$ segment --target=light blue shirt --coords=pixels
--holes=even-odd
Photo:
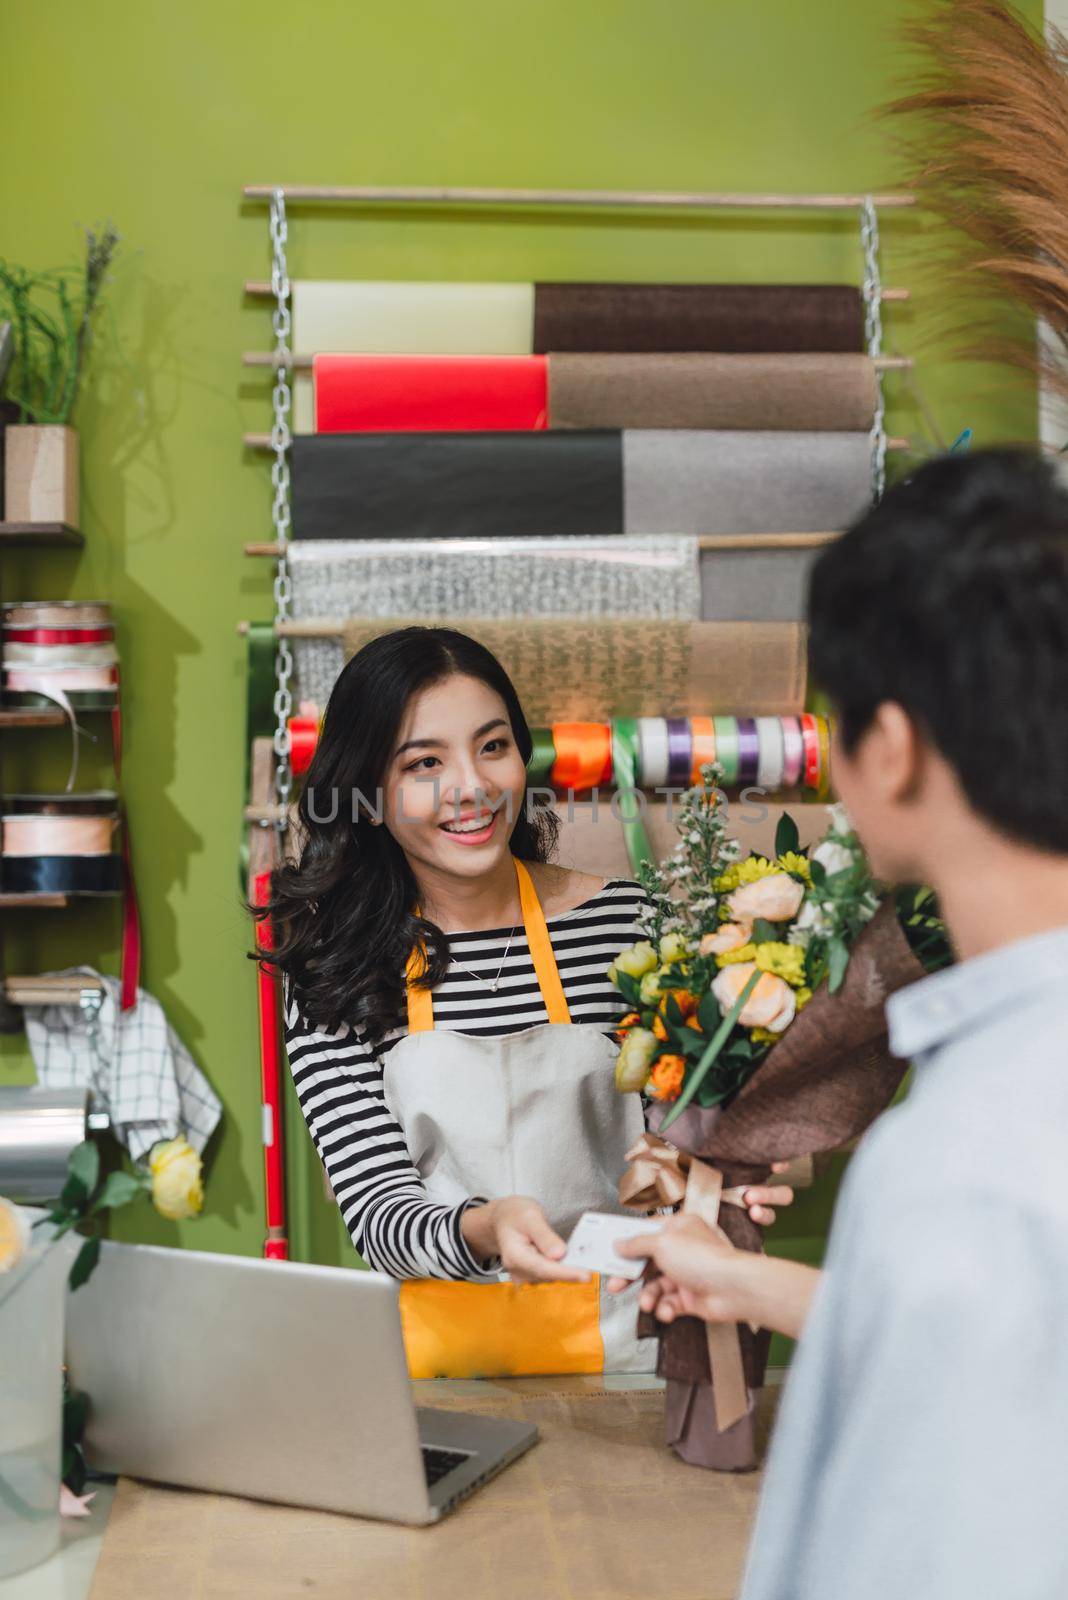
[[[887,1009],[892,1050],[916,1066],[907,1101],[885,1115],[863,1140],[842,1188],[819,1287],[786,1385],[751,1546],[742,1600],[1068,1600],[1068,926],[1013,943],[932,976],[891,997]]]

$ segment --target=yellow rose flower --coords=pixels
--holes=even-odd
[[[658,1041],[650,1030],[636,1027],[631,1029],[624,1038],[615,1066],[615,1086],[619,1092],[640,1092],[645,1086],[648,1079],[651,1064],[658,1047]]]
[[[200,1156],[183,1136],[171,1140],[156,1143],[149,1155],[153,1203],[161,1215],[171,1220],[181,1220],[197,1216],[203,1207],[203,1191]]]
[[[651,943],[647,941],[641,941],[623,952],[617,957],[614,965],[617,970],[633,978],[638,979],[651,970],[658,966],[658,957]]]
[[[639,989],[639,994],[642,1004],[647,1006],[657,1004],[663,992],[663,985],[670,975],[668,969],[661,969],[656,971],[647,971],[641,979]]]
[[[31,1234],[29,1221],[24,1211],[0,1196],[0,1274],[12,1270],[22,1260],[30,1246]]]
[[[687,945],[682,935],[676,931],[663,936],[659,944],[659,958],[661,963],[669,965],[683,960],[689,954]]]
[[[804,951],[800,946],[774,941],[766,941],[756,947],[755,963],[762,971],[775,974],[797,989],[803,987],[805,980],[805,968]]]

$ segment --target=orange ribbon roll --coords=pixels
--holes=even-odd
[[[553,786],[561,790],[586,791],[612,781],[612,751],[611,728],[608,723],[555,723],[551,729],[556,756],[550,776]]]

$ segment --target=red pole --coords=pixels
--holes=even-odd
[[[288,1242],[286,1234],[284,1164],[284,1131],[282,1117],[282,1038],[279,1019],[279,979],[262,968],[258,969],[258,1002],[261,1066],[262,1134],[264,1148],[266,1231],[263,1252],[265,1259],[288,1260]],[[264,906],[270,898],[270,872],[261,872],[254,876],[254,904]],[[257,944],[262,951],[274,949],[273,932],[269,917],[257,922]]]

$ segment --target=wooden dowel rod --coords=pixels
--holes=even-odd
[[[251,297],[265,297],[274,298],[274,294],[271,284],[268,280],[247,280],[244,284],[244,294]],[[911,291],[907,288],[891,287],[881,290],[881,299],[885,302],[907,302],[911,297]]]
[[[258,368],[275,368],[283,363],[275,352],[259,351],[245,351],[242,356],[242,363],[245,367]],[[874,359],[874,367],[880,371],[903,370],[911,370],[914,365],[913,359],[908,357],[882,356]],[[296,371],[312,370],[314,356],[290,352],[285,363],[288,369]]]
[[[270,435],[266,433],[246,433],[241,437],[244,448],[260,451],[268,451],[272,449]],[[911,448],[911,442],[908,438],[887,437],[887,449],[891,451],[906,451]]]
[[[839,538],[840,534],[819,532],[785,533],[759,535],[745,534],[721,535],[702,535],[697,537],[698,548],[702,550],[729,550],[814,549],[824,547]],[[243,553],[249,557],[277,558],[281,547],[275,542],[247,541],[243,547]]]
[[[249,184],[242,189],[245,200],[269,200],[280,187],[287,202],[328,202],[406,204],[463,204],[512,206],[647,207],[659,209],[858,209],[870,199],[879,210],[914,206],[916,197],[911,193],[865,194],[821,193],[807,194],[613,190],[520,189],[468,187],[409,187],[285,185]]]

